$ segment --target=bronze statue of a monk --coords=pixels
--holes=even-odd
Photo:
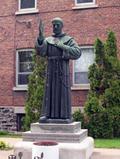
[[[81,51],[79,47],[73,38],[69,36],[62,31],[63,29],[63,20],[60,18],[55,18],[52,20],[53,30],[53,35],[49,37],[45,38],[44,36],[43,25],[40,21],[39,34],[39,35],[37,39],[35,49],[36,47],[37,54],[43,57],[47,57],[48,62],[47,67],[47,74],[46,79],[45,92],[42,110],[42,113],[40,119],[40,123],[68,123],[72,122],[71,111],[71,90],[69,66],[69,60],[74,60],[79,58],[81,54]]]

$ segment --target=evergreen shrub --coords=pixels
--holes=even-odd
[[[46,59],[42,57],[36,56],[36,54],[37,53],[33,52],[33,57],[34,67],[33,72],[29,77],[28,89],[26,102],[25,105],[25,116],[23,120],[23,129],[25,130],[29,130],[30,126],[30,124],[34,122],[38,122],[39,120],[42,105],[44,90],[45,77],[46,63]]]
[[[87,115],[88,119],[87,127],[90,135],[96,138],[106,138],[119,137],[120,133],[120,61],[117,56],[118,51],[117,50],[116,39],[115,35],[111,30],[108,34],[108,37],[105,43],[104,43],[99,39],[96,40],[95,45],[95,56],[96,54],[95,62],[94,64],[90,66],[89,71],[90,89],[87,100],[85,104],[85,114]]]
[[[92,114],[94,115],[89,116],[89,121],[87,127],[89,131],[88,130],[89,135],[95,138],[112,138],[113,136],[112,120],[112,118],[106,110],[102,111],[104,112],[96,113]]]
[[[80,109],[79,109],[75,111],[72,116],[73,116],[73,121],[81,122],[81,127],[84,128],[84,115],[81,111]]]

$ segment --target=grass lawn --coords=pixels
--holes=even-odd
[[[116,148],[120,149],[120,138],[116,138],[112,139],[95,139],[95,148]]]
[[[13,138],[21,138],[22,136],[19,132],[19,134],[10,133],[5,131],[0,131],[0,139],[1,137],[5,137],[8,138],[6,137],[10,138],[8,137]]]
[[[97,139],[93,140],[95,141],[95,148],[115,148],[120,149],[120,138],[115,138],[111,139]],[[7,137],[14,138],[20,138],[23,136],[20,134],[15,134],[2,131],[0,131],[0,138],[4,137],[9,138]]]
[[[12,134],[8,134],[10,135],[0,135],[0,138],[22,138],[22,135]]]

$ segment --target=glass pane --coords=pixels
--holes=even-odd
[[[94,63],[95,56],[94,51],[94,49],[92,48],[83,48],[81,49],[82,53],[81,57],[77,60],[74,61],[74,83],[77,84],[85,84],[89,83],[88,76],[88,69],[90,65]]]
[[[89,3],[93,2],[93,0],[77,0],[77,3]]]
[[[21,0],[20,3],[21,1],[20,7],[21,9],[34,8],[35,8],[35,0]]]
[[[87,72],[76,72],[75,75],[75,84],[88,84],[89,83],[88,74]]]
[[[22,62],[20,63],[19,72],[32,72],[33,68],[33,63],[31,62]]]
[[[18,85],[24,85],[28,84],[28,80],[29,74],[19,74],[18,77]]]
[[[32,60],[32,54],[33,56],[32,51],[19,51],[19,62],[28,62],[26,61],[31,62]]]
[[[80,58],[77,60],[75,60],[74,65],[74,71],[77,72],[88,72],[88,69],[91,64],[93,64],[95,58],[94,49],[92,48],[82,48],[84,49],[80,49],[82,50],[82,54]]]

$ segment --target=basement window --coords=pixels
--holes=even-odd
[[[32,73],[33,69],[33,57],[32,59],[33,53],[33,49],[26,49],[22,50],[17,50],[16,63],[16,87],[27,87],[28,82],[28,78],[31,73]]]

